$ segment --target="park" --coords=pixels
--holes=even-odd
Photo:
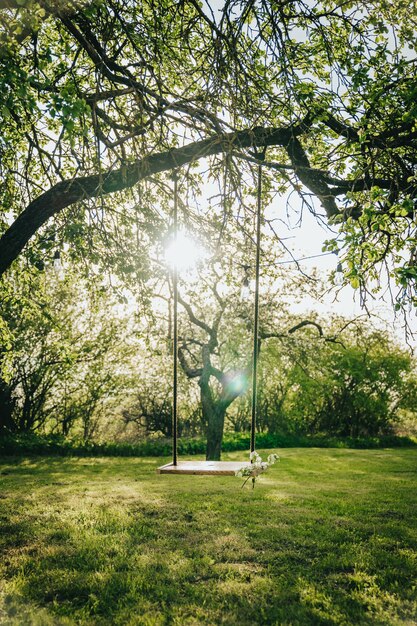
[[[417,11],[413,0],[352,0],[0,0],[0,626],[80,625],[373,626],[417,624],[417,177]]]

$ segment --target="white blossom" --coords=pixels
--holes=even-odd
[[[251,464],[243,467],[236,471],[235,474],[236,476],[246,478],[242,486],[242,488],[251,477],[252,479],[253,487],[257,477],[264,472],[280,458],[277,454],[271,454],[267,456],[267,461],[263,461],[260,455],[255,451],[251,451],[250,456]]]

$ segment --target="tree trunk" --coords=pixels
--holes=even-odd
[[[16,424],[13,418],[13,414],[15,402],[12,397],[12,389],[0,380],[0,432],[16,432]]]
[[[206,460],[220,460],[226,408],[222,402],[214,400],[209,385],[200,382],[201,400],[203,419],[207,426],[207,435]]]
[[[226,410],[221,405],[217,404],[213,408],[210,415],[207,416],[207,421],[208,425],[207,434],[206,460],[220,460],[221,456],[221,450],[223,435],[225,416]]]

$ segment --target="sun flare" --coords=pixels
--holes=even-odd
[[[170,267],[179,271],[179,272],[194,268],[197,264],[207,258],[207,251],[203,246],[184,231],[179,231],[174,239],[169,244],[165,251],[165,261]]]

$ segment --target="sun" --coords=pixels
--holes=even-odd
[[[179,231],[176,236],[167,247],[165,251],[165,261],[170,267],[180,272],[193,268],[200,262],[207,258],[207,250],[197,241],[184,231]]]

